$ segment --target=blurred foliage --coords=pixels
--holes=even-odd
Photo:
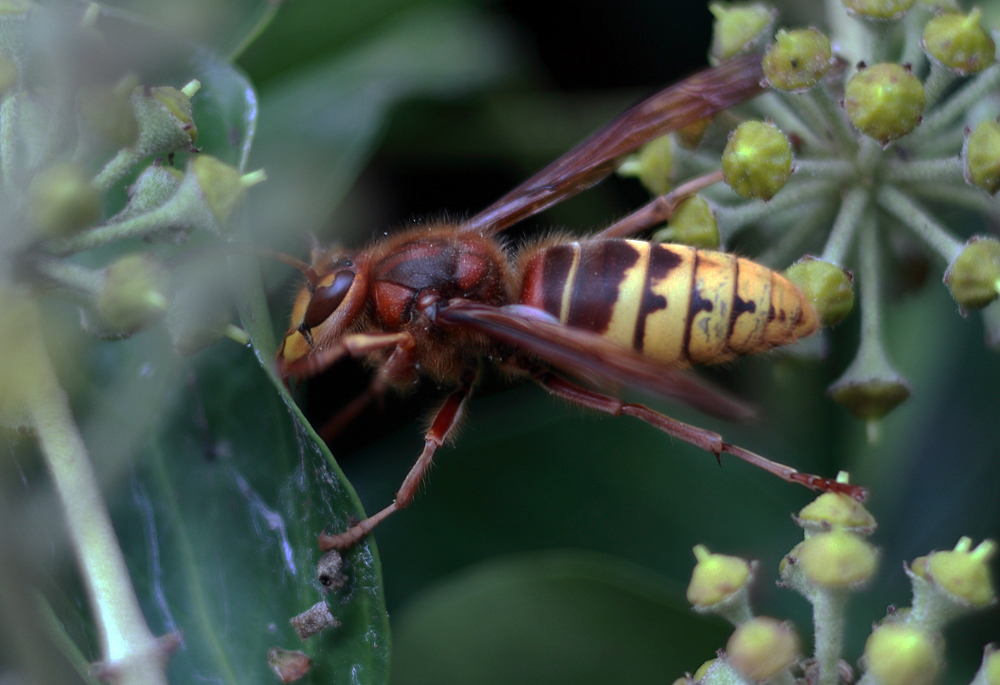
[[[725,636],[723,624],[688,613],[682,599],[696,544],[754,559],[773,571],[798,534],[787,519],[811,494],[730,459],[722,462],[633,421],[584,415],[531,388],[489,383],[470,402],[468,422],[454,447],[443,449],[415,505],[380,526],[373,543],[347,555],[348,585],[328,600],[343,626],[299,644],[285,621],[322,598],[311,581],[316,534],[356,516],[351,485],[368,512],[387,504],[422,446],[422,418],[446,390],[430,387],[366,415],[332,447],[347,483],[264,369],[288,308],[287,267],[260,264],[271,298],[263,304],[253,268],[232,259],[244,323],[254,335],[259,357],[226,341],[190,360],[174,356],[161,325],[124,342],[88,343],[76,329],[73,310],[50,307],[51,347],[102,480],[147,618],[156,633],[182,628],[185,642],[170,664],[172,681],[277,682],[264,660],[269,645],[305,650],[317,665],[307,682],[387,682],[389,639],[384,608],[392,618],[394,682],[667,682],[714,655]],[[266,168],[270,180],[250,192],[238,238],[306,256],[311,237],[358,246],[418,216],[477,211],[636,99],[703,64],[704,50],[670,55],[674,33],[708,36],[709,14],[697,3],[592,3],[564,13],[514,3],[485,12],[474,3],[421,1],[361,3],[302,0],[282,7],[237,62],[249,80],[226,68],[226,96],[194,98],[203,147],[214,154],[248,135],[220,113],[234,106],[258,125],[247,169]],[[897,297],[886,313],[887,346],[914,388],[912,399],[882,422],[880,442],[868,444],[864,427],[822,394],[850,361],[839,351],[856,347],[857,315],[826,335],[838,341],[826,362],[802,362],[778,355],[746,360],[708,375],[763,407],[764,418],[751,426],[724,425],[685,408],[664,407],[671,415],[723,433],[728,440],[805,471],[832,475],[842,467],[870,489],[884,559],[911,559],[932,549],[950,549],[959,536],[1000,537],[1000,436],[996,423],[1000,360],[983,346],[979,319],[961,320],[943,287],[927,287]],[[85,601],[64,542],[58,507],[30,441],[12,439],[11,458],[0,461],[0,632],[0,678],[24,668],[38,682],[87,682],[83,665],[95,657]],[[272,9],[265,1],[116,2],[148,18],[165,34],[229,55]],[[556,224],[583,233],[606,223],[644,199],[637,185],[615,179],[520,229]],[[884,615],[884,602],[906,602],[909,588],[900,568],[885,568],[848,614],[847,654],[859,654],[872,622]],[[1000,636],[996,612],[959,622],[948,631],[950,676],[968,683],[985,643]],[[363,376],[347,362],[297,394],[314,424],[363,386]],[[754,605],[769,614],[809,624],[807,603],[760,583]],[[656,70],[640,88],[628,65],[635,54],[650,55]],[[190,64],[172,65],[151,75],[178,87],[193,75]],[[596,54],[601,64],[599,92],[585,89]],[[623,89],[608,89],[610,65],[621,64]],[[25,586],[41,589],[46,609],[22,595]],[[539,65],[555,41],[559,58]],[[609,33],[621,50],[604,49]]]

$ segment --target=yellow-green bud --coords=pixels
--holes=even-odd
[[[139,137],[134,147],[144,155],[164,154],[177,151],[191,151],[197,138],[198,131],[193,119],[190,97],[173,87],[160,87],[146,88],[141,86],[133,89],[131,97],[135,115],[139,123]]]
[[[845,319],[852,309],[854,300],[852,273],[833,264],[811,256],[806,256],[788,268],[785,273],[786,277],[801,289],[817,310],[823,326],[832,326]]]
[[[716,62],[725,60],[741,54],[750,52],[764,45],[772,32],[771,28],[777,16],[777,11],[771,5],[761,2],[731,3],[714,2],[709,4],[709,10],[715,18],[713,26],[713,38],[710,54],[711,59]]]
[[[786,136],[773,124],[757,121],[745,121],[731,135],[723,153],[722,166],[725,182],[739,195],[744,198],[768,200],[782,188],[790,176],[792,164],[791,146]]]
[[[251,178],[251,175],[242,176],[237,169],[209,155],[198,155],[191,160],[189,173],[193,173],[208,205],[216,218],[222,226],[226,225],[234,208],[244,196],[248,187],[263,179]]]
[[[872,576],[876,568],[878,556],[875,548],[858,536],[840,529],[813,535],[795,547],[790,554],[797,560],[800,568],[808,580],[817,585],[829,588],[847,588],[864,583]]]
[[[73,162],[60,162],[49,167],[35,176],[30,185],[29,192],[32,222],[38,231],[49,237],[65,236],[92,225],[101,214],[101,196],[81,167]]]
[[[995,300],[1000,292],[1000,241],[989,237],[973,237],[948,267],[944,276],[944,282],[960,307],[977,309],[985,307]]]
[[[939,640],[934,636],[918,628],[902,623],[887,623],[877,627],[866,642],[865,653],[866,672],[872,674],[880,685],[930,685],[935,679],[942,665]]]
[[[145,255],[134,254],[119,259],[106,270],[105,281],[98,298],[98,310],[116,335],[128,335],[154,323],[166,313],[169,303],[167,295],[169,287],[169,275],[162,265]]]
[[[981,11],[977,7],[967,15],[950,13],[931,18],[925,26],[923,36],[923,47],[929,55],[959,75],[963,76],[981,71],[994,62],[995,54],[995,45],[989,34],[980,27]]]
[[[859,70],[848,82],[845,92],[845,105],[850,120],[859,131],[883,145],[912,131],[920,122],[925,102],[925,93],[920,81],[907,67],[894,63],[882,63]]]
[[[995,645],[987,645],[984,655],[983,662],[980,671],[985,681],[985,685],[1000,685],[1000,652],[996,649]],[[978,679],[973,683],[980,683]]]
[[[934,583],[949,593],[955,598],[976,608],[981,608],[992,604],[996,599],[988,564],[996,552],[996,544],[990,540],[985,540],[974,549],[970,550],[971,540],[966,537],[962,537],[954,550],[934,552],[924,557],[920,557],[914,560],[911,569],[914,574]]]
[[[84,87],[79,90],[78,99],[81,117],[88,126],[114,145],[121,147],[129,147],[136,143],[139,135],[139,125],[133,104],[132,93],[138,84],[138,77],[132,74],[126,76],[115,86],[96,86]]]
[[[751,577],[751,565],[746,560],[736,557],[711,553],[704,545],[698,545],[693,549],[697,560],[687,592],[687,599],[695,608],[706,608],[725,600],[746,586]]]
[[[693,675],[693,680],[697,682],[701,680],[707,672],[719,659],[711,659],[704,662],[696,671]]]
[[[979,123],[967,137],[964,144],[962,153],[966,180],[970,183],[991,194],[995,194],[1000,188],[1000,123],[994,120],[986,120]]]
[[[779,90],[796,91],[808,89],[817,83],[830,67],[832,54],[830,41],[824,34],[813,28],[791,31],[779,30],[775,38],[775,43],[770,46],[762,61],[764,74],[770,85]]]
[[[157,163],[153,163],[141,172],[134,184],[128,187],[129,202],[126,206],[114,219],[118,221],[147,212],[165,203],[176,191],[183,177],[183,173],[175,168]]]
[[[661,242],[673,242],[708,249],[718,249],[720,242],[718,227],[712,209],[707,201],[700,196],[696,195],[686,199],[677,207],[666,228],[656,232],[653,236],[653,240]]]
[[[0,54],[0,99],[10,90],[17,85],[20,76],[20,72],[15,61],[6,55]]]
[[[618,175],[638,178],[643,185],[654,195],[663,195],[670,191],[673,168],[673,140],[669,134],[655,139],[644,145],[637,154],[631,156],[618,168]]]
[[[895,371],[887,359],[878,338],[864,339],[854,360],[839,379],[828,387],[827,394],[859,418],[867,420],[879,419],[909,397],[911,390],[907,381]]]
[[[848,13],[871,19],[888,20],[899,19],[911,8],[916,0],[841,0]]]
[[[765,681],[779,674],[797,661],[800,653],[800,647],[798,637],[791,625],[769,617],[757,617],[737,627],[726,646],[726,654],[730,663],[737,672],[754,681]]]
[[[874,518],[863,505],[853,498],[843,493],[823,493],[813,501],[801,509],[796,519],[797,524],[814,533],[836,527],[840,527],[849,531],[867,535],[873,531],[876,525]]]

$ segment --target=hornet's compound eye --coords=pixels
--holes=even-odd
[[[307,329],[311,329],[323,323],[341,304],[351,287],[355,278],[354,272],[347,270],[340,270],[330,285],[317,287],[313,292],[306,310],[302,325]]]

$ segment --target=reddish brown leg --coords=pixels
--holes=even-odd
[[[844,493],[861,502],[867,497],[867,491],[862,487],[799,472],[795,469],[767,459],[754,453],[723,441],[720,435],[676,420],[652,410],[640,404],[626,403],[614,397],[583,387],[545,370],[534,372],[534,379],[552,393],[572,403],[614,415],[626,415],[635,417],[673,436],[714,454],[718,459],[722,453],[729,453],[792,483],[798,483],[815,490]]]
[[[465,403],[471,391],[475,376],[471,371],[463,380],[462,385],[449,396],[434,417],[431,427],[425,435],[425,447],[404,480],[393,503],[338,535],[321,534],[318,541],[320,549],[324,551],[331,549],[346,549],[357,543],[377,525],[392,513],[409,505],[429,468],[436,450],[447,440],[449,434],[458,422]]]
[[[651,228],[670,219],[679,204],[702,189],[723,180],[722,171],[717,171],[691,180],[679,186],[668,194],[656,197],[646,205],[596,234],[594,238],[618,238],[636,234]]]
[[[369,334],[362,333],[347,335],[337,344],[328,348],[314,350],[312,354],[284,367],[280,372],[285,379],[292,376],[314,376],[327,368],[344,356],[349,355],[356,358],[372,352],[396,346],[413,346],[414,342],[412,336],[404,331],[399,333]]]
[[[319,431],[320,437],[327,442],[334,438],[374,400],[379,400],[394,380],[408,382],[414,373],[414,357],[415,344],[410,334],[402,334],[407,337],[397,344],[396,348],[380,368],[364,393],[357,397],[328,420]]]

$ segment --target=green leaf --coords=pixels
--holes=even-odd
[[[619,559],[584,552],[560,551],[529,554],[492,560],[454,576],[425,591],[400,612],[397,622],[393,680],[396,685],[471,683],[518,683],[525,685],[548,683],[666,683],[713,657],[730,630],[720,621],[698,617],[680,599],[684,590],[647,571]]]

